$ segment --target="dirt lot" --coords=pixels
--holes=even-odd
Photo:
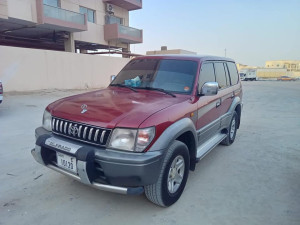
[[[84,224],[205,224],[227,225],[240,224],[271,224],[300,225],[300,111],[300,82],[256,81],[258,82],[244,82],[244,106],[241,127],[238,131],[235,143],[231,147],[219,146],[203,159],[197,166],[195,172],[190,173],[186,188],[180,200],[173,206],[165,209],[148,202],[144,195],[138,196],[126,196],[109,193],[93,189],[62,175],[43,167],[34,161],[29,151],[34,147],[34,129],[40,126],[44,109],[48,103],[62,97],[82,92],[83,91],[53,91],[36,93],[6,94],[4,101],[0,106],[0,225],[7,225]]]

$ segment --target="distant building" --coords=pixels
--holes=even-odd
[[[142,0],[44,0],[0,0],[0,45],[54,50],[74,52],[78,49],[84,54],[87,50],[108,49],[114,49],[119,51],[130,52],[130,44],[143,43],[143,31],[135,28],[129,27],[129,11],[142,8]]]
[[[287,69],[288,72],[300,72],[300,60],[276,60],[274,61],[266,61],[265,66],[265,68],[283,68]]]
[[[300,77],[300,60],[279,60],[275,61],[266,61],[265,66],[266,67],[259,67],[246,65],[237,63],[238,72],[247,69],[254,69],[256,70],[256,74],[258,78],[268,79],[277,78],[281,76]]]
[[[163,46],[162,45],[161,50],[148,51],[147,50],[146,55],[151,55],[168,54],[188,54],[197,55],[197,53],[195,52],[185,50],[181,49],[175,49],[169,50],[168,51],[167,46]]]
[[[245,69],[255,69],[258,67],[254,66],[251,66],[238,63],[236,63],[236,64],[238,71]]]

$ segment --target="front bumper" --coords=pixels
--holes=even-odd
[[[139,194],[143,192],[143,186],[155,183],[157,180],[160,173],[164,151],[153,151],[145,153],[137,153],[123,152],[102,148],[54,135],[41,127],[36,129],[36,147],[31,152],[36,161],[45,166],[81,182],[99,189],[124,194]],[[58,166],[56,156],[57,152],[74,157],[76,157],[76,161],[77,173],[71,172]]]

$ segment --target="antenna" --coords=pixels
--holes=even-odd
[[[225,54],[225,58],[227,54],[227,49],[225,48],[224,50]]]

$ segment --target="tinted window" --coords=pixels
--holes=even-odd
[[[227,64],[229,71],[231,80],[231,84],[234,85],[238,83],[239,76],[238,75],[237,69],[235,63],[229,62],[227,62]]]
[[[227,84],[227,86],[230,86],[231,84],[231,80],[230,79],[228,70],[227,65],[228,64],[224,63],[223,64],[225,71],[226,78]]]
[[[199,89],[201,89],[204,83],[209,82],[213,82],[217,81],[215,79],[213,63],[206,63],[202,64],[200,72],[199,81]]]
[[[144,88],[149,87],[156,88],[160,88],[164,89],[168,91],[186,94],[190,94],[192,90],[196,74],[197,74],[198,62],[194,61],[186,60],[173,60],[145,59],[136,59],[128,63],[113,81],[112,84],[121,84],[129,86],[136,88]]]
[[[214,63],[215,72],[216,76],[216,83],[217,81],[219,85],[219,89],[226,88],[227,86],[226,76],[223,63],[219,62],[221,63]]]

